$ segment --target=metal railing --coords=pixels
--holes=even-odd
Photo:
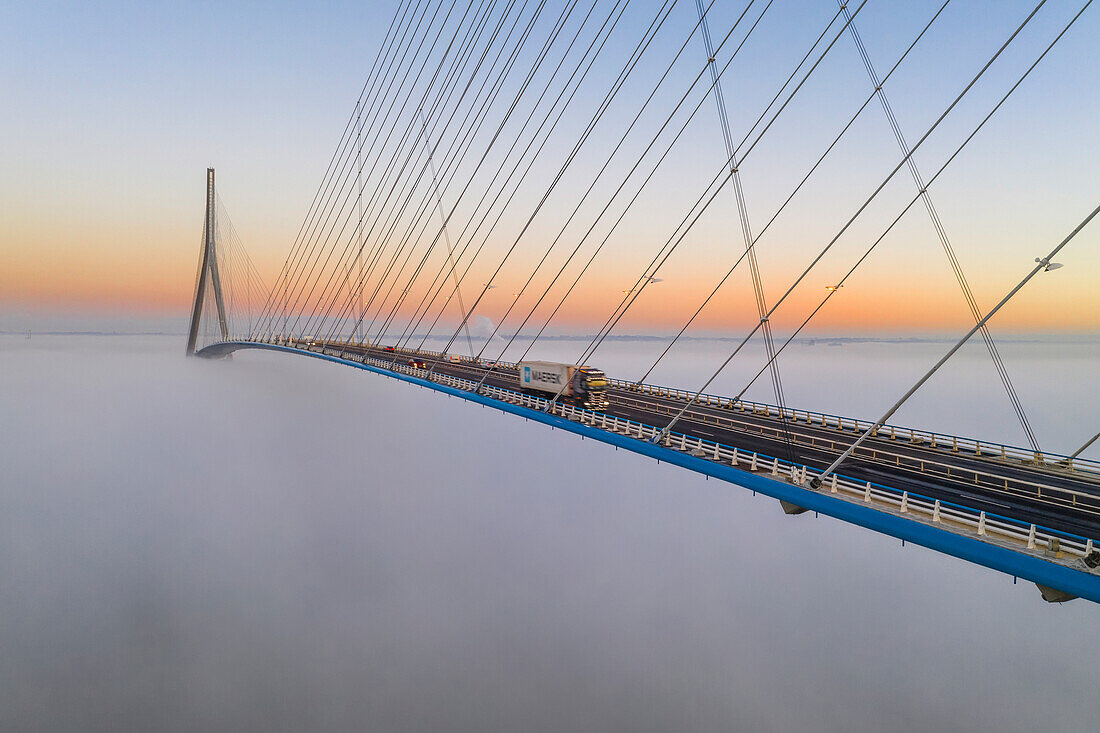
[[[994,462],[998,461],[1057,473],[1070,472],[1082,479],[1100,482],[1100,461],[1048,453],[1036,454],[1028,449],[972,438],[887,424],[874,431],[871,436],[883,440],[904,441],[910,444]],[[701,393],[697,401],[698,405],[745,413],[779,420],[781,413],[789,424],[800,424],[860,434],[872,426],[872,422],[826,413],[788,408],[781,412],[778,407],[765,403]],[[1001,485],[1010,492],[1014,484],[1035,486],[1039,497],[1045,489],[1068,497],[1069,506],[1093,506],[1094,496],[1032,482],[1025,482],[978,471],[961,470],[975,478],[975,484],[992,488]],[[494,361],[433,351],[395,347],[390,354],[437,359],[475,367],[491,366],[518,371],[518,364],[501,360]],[[683,401],[689,401],[696,393],[679,389],[609,378],[611,386],[618,389]],[[861,449],[857,454],[876,460],[875,456],[890,456],[897,466],[912,467],[921,464],[943,466],[939,475],[955,478],[949,471],[961,472],[957,468],[874,449]],[[324,342],[290,338],[280,339],[275,338],[264,342],[311,346],[332,345],[341,348],[376,348],[353,342]]]
[[[1045,468],[1080,473],[1093,480],[1100,480],[1100,461],[1049,453],[1037,454],[1030,449],[967,437],[895,425],[885,424],[872,433],[872,437],[900,440],[938,450],[969,454],[975,457],[1013,462],[1041,469]],[[873,422],[826,413],[788,408],[782,411],[776,406],[764,403],[700,393],[697,404],[732,410],[777,419],[782,415],[787,421],[860,434],[872,427]],[[683,390],[616,379],[609,381],[616,388],[684,401],[690,400],[696,393]]]
[[[1069,562],[1093,553],[1096,542],[1092,539],[871,482],[832,473],[819,491],[847,501],[860,503],[917,521],[934,524],[954,532],[974,535],[986,541],[1010,545],[1018,551],[1026,551],[1054,561]],[[660,428],[644,423],[585,409],[512,390],[488,385],[479,385],[476,381],[411,367],[357,352],[314,343],[304,348],[328,356],[400,373],[527,408],[553,414],[603,430],[650,443],[662,432]],[[808,480],[818,475],[808,466],[680,432],[669,432],[663,442],[663,447],[798,485],[805,489]]]
[[[886,424],[874,431],[872,437],[906,442],[936,450],[967,455],[986,460],[1018,464],[1041,470],[1076,473],[1086,480],[1100,481],[1100,461],[1046,452],[1039,455],[1030,449],[974,438],[896,425]],[[822,412],[779,407],[766,403],[701,393],[696,401],[700,405],[748,413],[778,420],[782,414],[787,421],[860,434],[872,426],[874,422]],[[609,384],[617,389],[684,401],[691,400],[695,392],[663,386],[611,378]],[[392,353],[447,360],[457,363],[483,367],[490,364],[498,368],[518,370],[518,363],[499,360],[494,361],[427,350],[398,348]],[[362,344],[333,342],[362,349]]]
[[[998,460],[1035,469],[1074,473],[1086,480],[1100,481],[1100,461],[1049,453],[1037,454],[1029,449],[978,439],[895,425],[885,424],[872,433],[872,437],[900,441],[932,449],[994,461]],[[788,408],[782,411],[778,407],[765,403],[701,393],[697,401],[699,405],[752,414],[778,420],[781,414],[791,423],[860,434],[872,426],[873,422],[826,413]],[[685,390],[618,379],[609,379],[610,386],[623,390],[684,401],[690,400],[696,393]],[[448,360],[454,363],[483,367],[490,364],[498,368],[518,370],[518,364],[501,360],[493,361],[424,350],[395,348],[393,353],[398,354]]]
[[[920,456],[908,455],[880,448],[866,442],[854,452],[851,457],[887,464],[898,468],[940,477],[1039,501],[1056,506],[1071,508],[1100,516],[1100,496],[1088,493],[958,465],[952,465]],[[784,441],[839,453],[847,449],[850,444],[795,431],[784,431],[778,424],[773,426],[689,410],[683,414],[685,419]],[[620,397],[616,403],[656,413],[679,414],[679,410],[673,407]]]

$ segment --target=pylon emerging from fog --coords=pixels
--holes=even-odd
[[[186,354],[194,355],[208,282],[213,287],[220,332],[222,340],[228,340],[228,325],[217,261],[215,215],[216,209],[214,168],[207,168],[207,197],[202,248],[200,254],[200,268],[196,288],[193,308],[190,323]]]

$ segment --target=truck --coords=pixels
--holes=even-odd
[[[538,393],[539,396],[551,398],[559,394],[564,398],[579,406],[589,409],[604,409],[610,404],[607,396],[608,380],[603,371],[587,366],[541,361],[523,361],[518,364],[520,387],[524,393]]]

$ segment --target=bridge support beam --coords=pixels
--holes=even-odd
[[[780,502],[782,508],[785,514],[794,515],[805,513],[807,509],[798,505],[781,499]]]
[[[1036,585],[1045,601],[1052,603],[1063,603],[1077,598],[1078,596],[1053,588],[1037,583]]]
[[[229,334],[224,301],[217,261],[216,248],[216,221],[215,172],[213,168],[208,168],[207,173],[206,211],[205,216],[202,248],[200,254],[200,265],[189,329],[186,355],[193,355],[195,351],[204,301],[208,284],[213,287],[221,337],[223,341],[228,340]]]

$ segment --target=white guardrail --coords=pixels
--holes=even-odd
[[[1000,460],[1033,468],[1075,472],[1087,479],[1100,481],[1100,461],[1049,453],[1037,454],[1030,449],[966,437],[887,424],[874,431],[872,437],[899,441],[958,454],[967,454],[987,460]],[[778,419],[782,413],[788,422],[798,423],[860,434],[872,426],[873,422],[826,413],[788,408],[782,410],[770,404],[701,393],[696,404]],[[686,402],[694,396],[694,392],[661,386],[609,378],[610,385],[618,389],[632,391]],[[518,364],[504,361],[478,360],[470,357],[450,355],[459,363],[481,366],[491,365],[508,369],[518,369]],[[442,359],[449,357],[439,352],[397,348],[394,353],[411,356]]]
[[[979,468],[948,464],[923,454],[909,455],[880,448],[878,444],[870,442],[858,447],[852,455],[854,457],[968,484],[1061,507],[1073,508],[1100,516],[1100,496],[1067,488],[990,472]],[[839,454],[849,447],[850,442],[837,442],[827,438],[783,429],[782,425],[745,422],[734,418],[687,410],[683,416],[689,420],[768,437],[814,448],[823,449]],[[620,396],[615,403],[660,414],[676,415],[681,411],[675,406],[648,402]]]
[[[967,453],[977,457],[1013,462],[1038,468],[1048,467],[1082,473],[1100,480],[1100,462],[1090,459],[1077,458],[1047,453],[1038,454],[1029,449],[970,438],[900,426],[885,424],[872,433],[872,437],[886,438],[956,453]],[[872,427],[874,422],[823,413],[789,408],[780,411],[778,407],[764,403],[700,394],[697,404],[729,409],[778,419],[782,413],[788,422],[819,426],[859,434]],[[612,379],[610,384],[622,389],[687,401],[691,399],[694,393],[676,389]]]
[[[877,484],[832,474],[819,491],[847,501],[857,502],[916,521],[934,524],[958,533],[975,535],[987,541],[1009,546],[1018,551],[1024,550],[1047,559],[1072,560],[1090,555],[1094,550],[1095,540]],[[670,432],[662,443],[665,447],[762,475],[792,482],[802,487],[817,474],[807,466],[678,432]],[[479,393],[505,402],[544,411],[600,429],[645,441],[652,441],[662,430],[654,426],[564,404],[520,392],[482,384]],[[398,372],[473,393],[478,387],[478,382],[400,364],[333,347],[302,342],[294,346],[336,358]],[[435,357],[432,352],[402,352]],[[1099,568],[1090,571],[1100,574]]]
[[[987,460],[1000,460],[1040,469],[1049,469],[1079,473],[1083,478],[1100,481],[1100,461],[1051,453],[1037,454],[1031,449],[972,438],[894,425],[885,424],[873,433],[872,437],[900,441],[957,454],[967,454]],[[872,427],[873,422],[826,413],[789,408],[782,410],[770,404],[701,393],[696,404],[778,419],[782,413],[788,422],[797,423],[859,434]],[[617,389],[637,392],[686,402],[694,396],[695,392],[662,386],[609,378],[609,383]],[[443,359],[448,358],[457,362],[484,367],[488,365],[518,370],[518,363],[480,359],[465,356],[447,355],[440,352],[396,348],[394,353],[415,357]],[[301,345],[308,342],[287,339],[282,342]],[[267,342],[276,343],[281,342],[276,339]]]

